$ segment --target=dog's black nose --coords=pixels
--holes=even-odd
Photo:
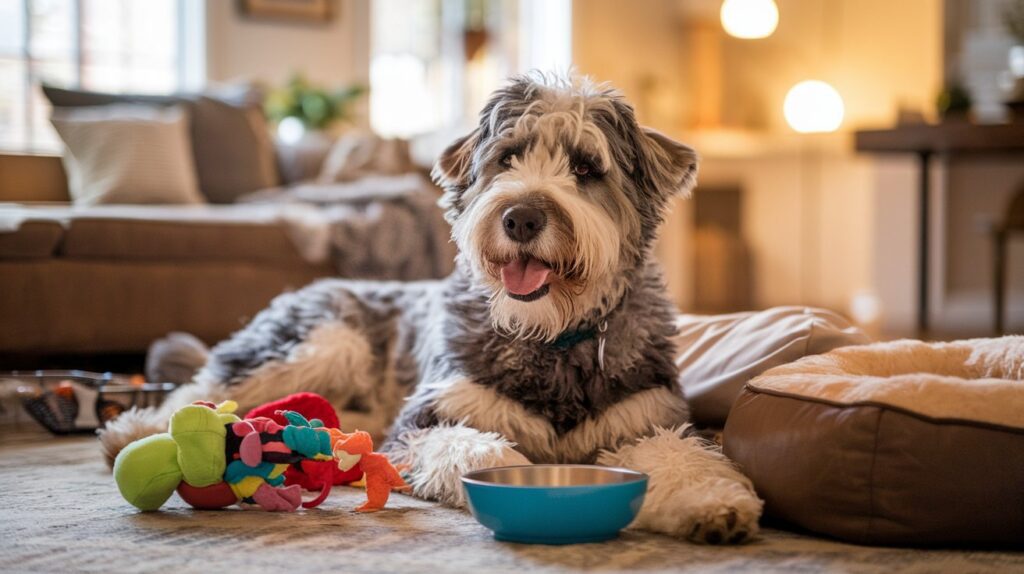
[[[510,208],[503,214],[502,221],[506,236],[514,241],[524,243],[533,239],[542,231],[546,224],[547,218],[543,210],[535,207],[521,205]]]

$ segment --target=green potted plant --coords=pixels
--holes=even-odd
[[[279,137],[287,143],[295,143],[311,132],[324,132],[337,122],[350,119],[352,105],[367,91],[364,86],[356,84],[333,91],[312,84],[301,74],[295,74],[284,86],[269,92],[264,102],[264,110],[268,118],[277,124]]]
[[[937,100],[937,107],[941,121],[946,121],[957,120],[961,121],[969,119],[969,115],[972,104],[971,96],[964,86],[959,81],[954,81],[939,93]]]

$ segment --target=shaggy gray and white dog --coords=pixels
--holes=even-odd
[[[669,198],[694,186],[698,160],[693,150],[638,125],[633,110],[617,92],[582,79],[533,76],[517,78],[495,93],[480,115],[479,127],[444,151],[433,171],[459,252],[456,271],[444,281],[399,284],[325,280],[277,298],[245,328],[214,348],[192,384],[177,390],[159,411],[130,411],[112,423],[101,437],[110,457],[136,437],[164,430],[169,412],[196,399],[233,399],[246,408],[298,391],[318,391],[340,408],[343,425],[388,434],[381,449],[409,468],[414,494],[460,507],[464,502],[459,475],[481,467],[550,462],[596,463],[633,468],[650,474],[650,488],[635,526],[709,543],[744,541],[757,531],[761,505],[750,483],[723,456],[686,430],[689,411],[679,388],[673,358],[674,308],[666,299],[662,279],[649,255]]]

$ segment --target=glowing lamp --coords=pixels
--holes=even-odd
[[[778,10],[774,0],[725,0],[721,6],[720,17],[724,29],[729,35],[743,39],[757,39],[769,37],[775,30],[778,24],[779,16]]]
[[[839,93],[830,85],[824,82],[816,80],[806,80],[797,84],[790,89],[785,98],[783,108],[785,119],[792,129],[800,133],[817,133],[832,132],[838,129],[842,122],[844,115],[844,103]]]

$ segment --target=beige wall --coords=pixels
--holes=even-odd
[[[753,300],[756,307],[793,304],[821,305],[846,312],[854,295],[873,291],[873,245],[875,197],[872,188],[876,175],[873,163],[868,159],[851,156],[849,135],[799,137],[790,135],[752,138],[756,144],[738,142],[734,145],[752,148],[742,157],[712,154],[704,156],[700,180],[707,189],[739,185],[744,191],[742,221],[744,236],[751,250],[754,282]],[[664,236],[660,249],[663,257],[674,269],[674,281],[687,283],[693,280],[687,269],[674,260],[678,252],[691,247],[685,244],[674,249]],[[674,214],[668,226],[689,228],[688,212],[681,216]],[[698,148],[713,149],[718,143],[698,135],[692,140]],[[688,300],[681,299],[680,303],[686,307]]]
[[[336,12],[331,22],[324,24],[303,24],[252,20],[240,16],[234,0],[207,0],[207,74],[210,81],[221,82],[241,79],[262,81],[275,85],[282,83],[295,71],[303,71],[311,80],[331,86],[338,86],[354,82],[367,82],[369,61],[369,24],[370,0],[339,0],[335,2]]]
[[[685,106],[687,56],[681,48],[682,40],[676,0],[644,0],[625,2],[618,0],[576,0],[573,4],[573,63],[577,70],[613,84],[635,103],[640,121],[664,129],[682,124]]]
[[[776,131],[789,131],[780,111],[787,89],[802,79],[816,78],[829,82],[842,94],[846,107],[844,129],[892,125],[899,105],[919,110],[931,110],[942,76],[942,13],[940,0],[777,0],[781,20],[775,34],[763,40],[751,41],[723,38],[723,63],[726,67],[723,114],[725,124],[738,127],[763,127]]]
[[[864,292],[878,296],[888,328],[903,329],[912,322],[914,294],[915,181],[913,160],[870,158],[854,154],[851,133],[856,128],[892,125],[900,106],[929,111],[942,78],[942,13],[940,0],[777,0],[781,23],[772,38],[748,42],[724,36],[717,21],[717,1],[678,2],[654,0],[631,2],[627,11],[617,1],[576,2],[574,22],[574,59],[580,71],[616,83],[636,102],[643,120],[694,145],[703,156],[700,179],[707,188],[739,183],[745,191],[743,228],[754,259],[754,304],[759,307],[797,303],[823,305],[846,312],[855,296]],[[781,110],[786,91],[798,81],[810,78],[825,79],[838,89],[846,102],[846,118],[840,133],[828,136],[798,136],[787,128]],[[691,211],[680,201],[665,228],[659,249],[674,295],[684,308],[692,301],[691,246],[688,241]],[[709,69],[704,60],[717,57],[719,66]],[[702,62],[692,62],[691,54],[700,54]]]

